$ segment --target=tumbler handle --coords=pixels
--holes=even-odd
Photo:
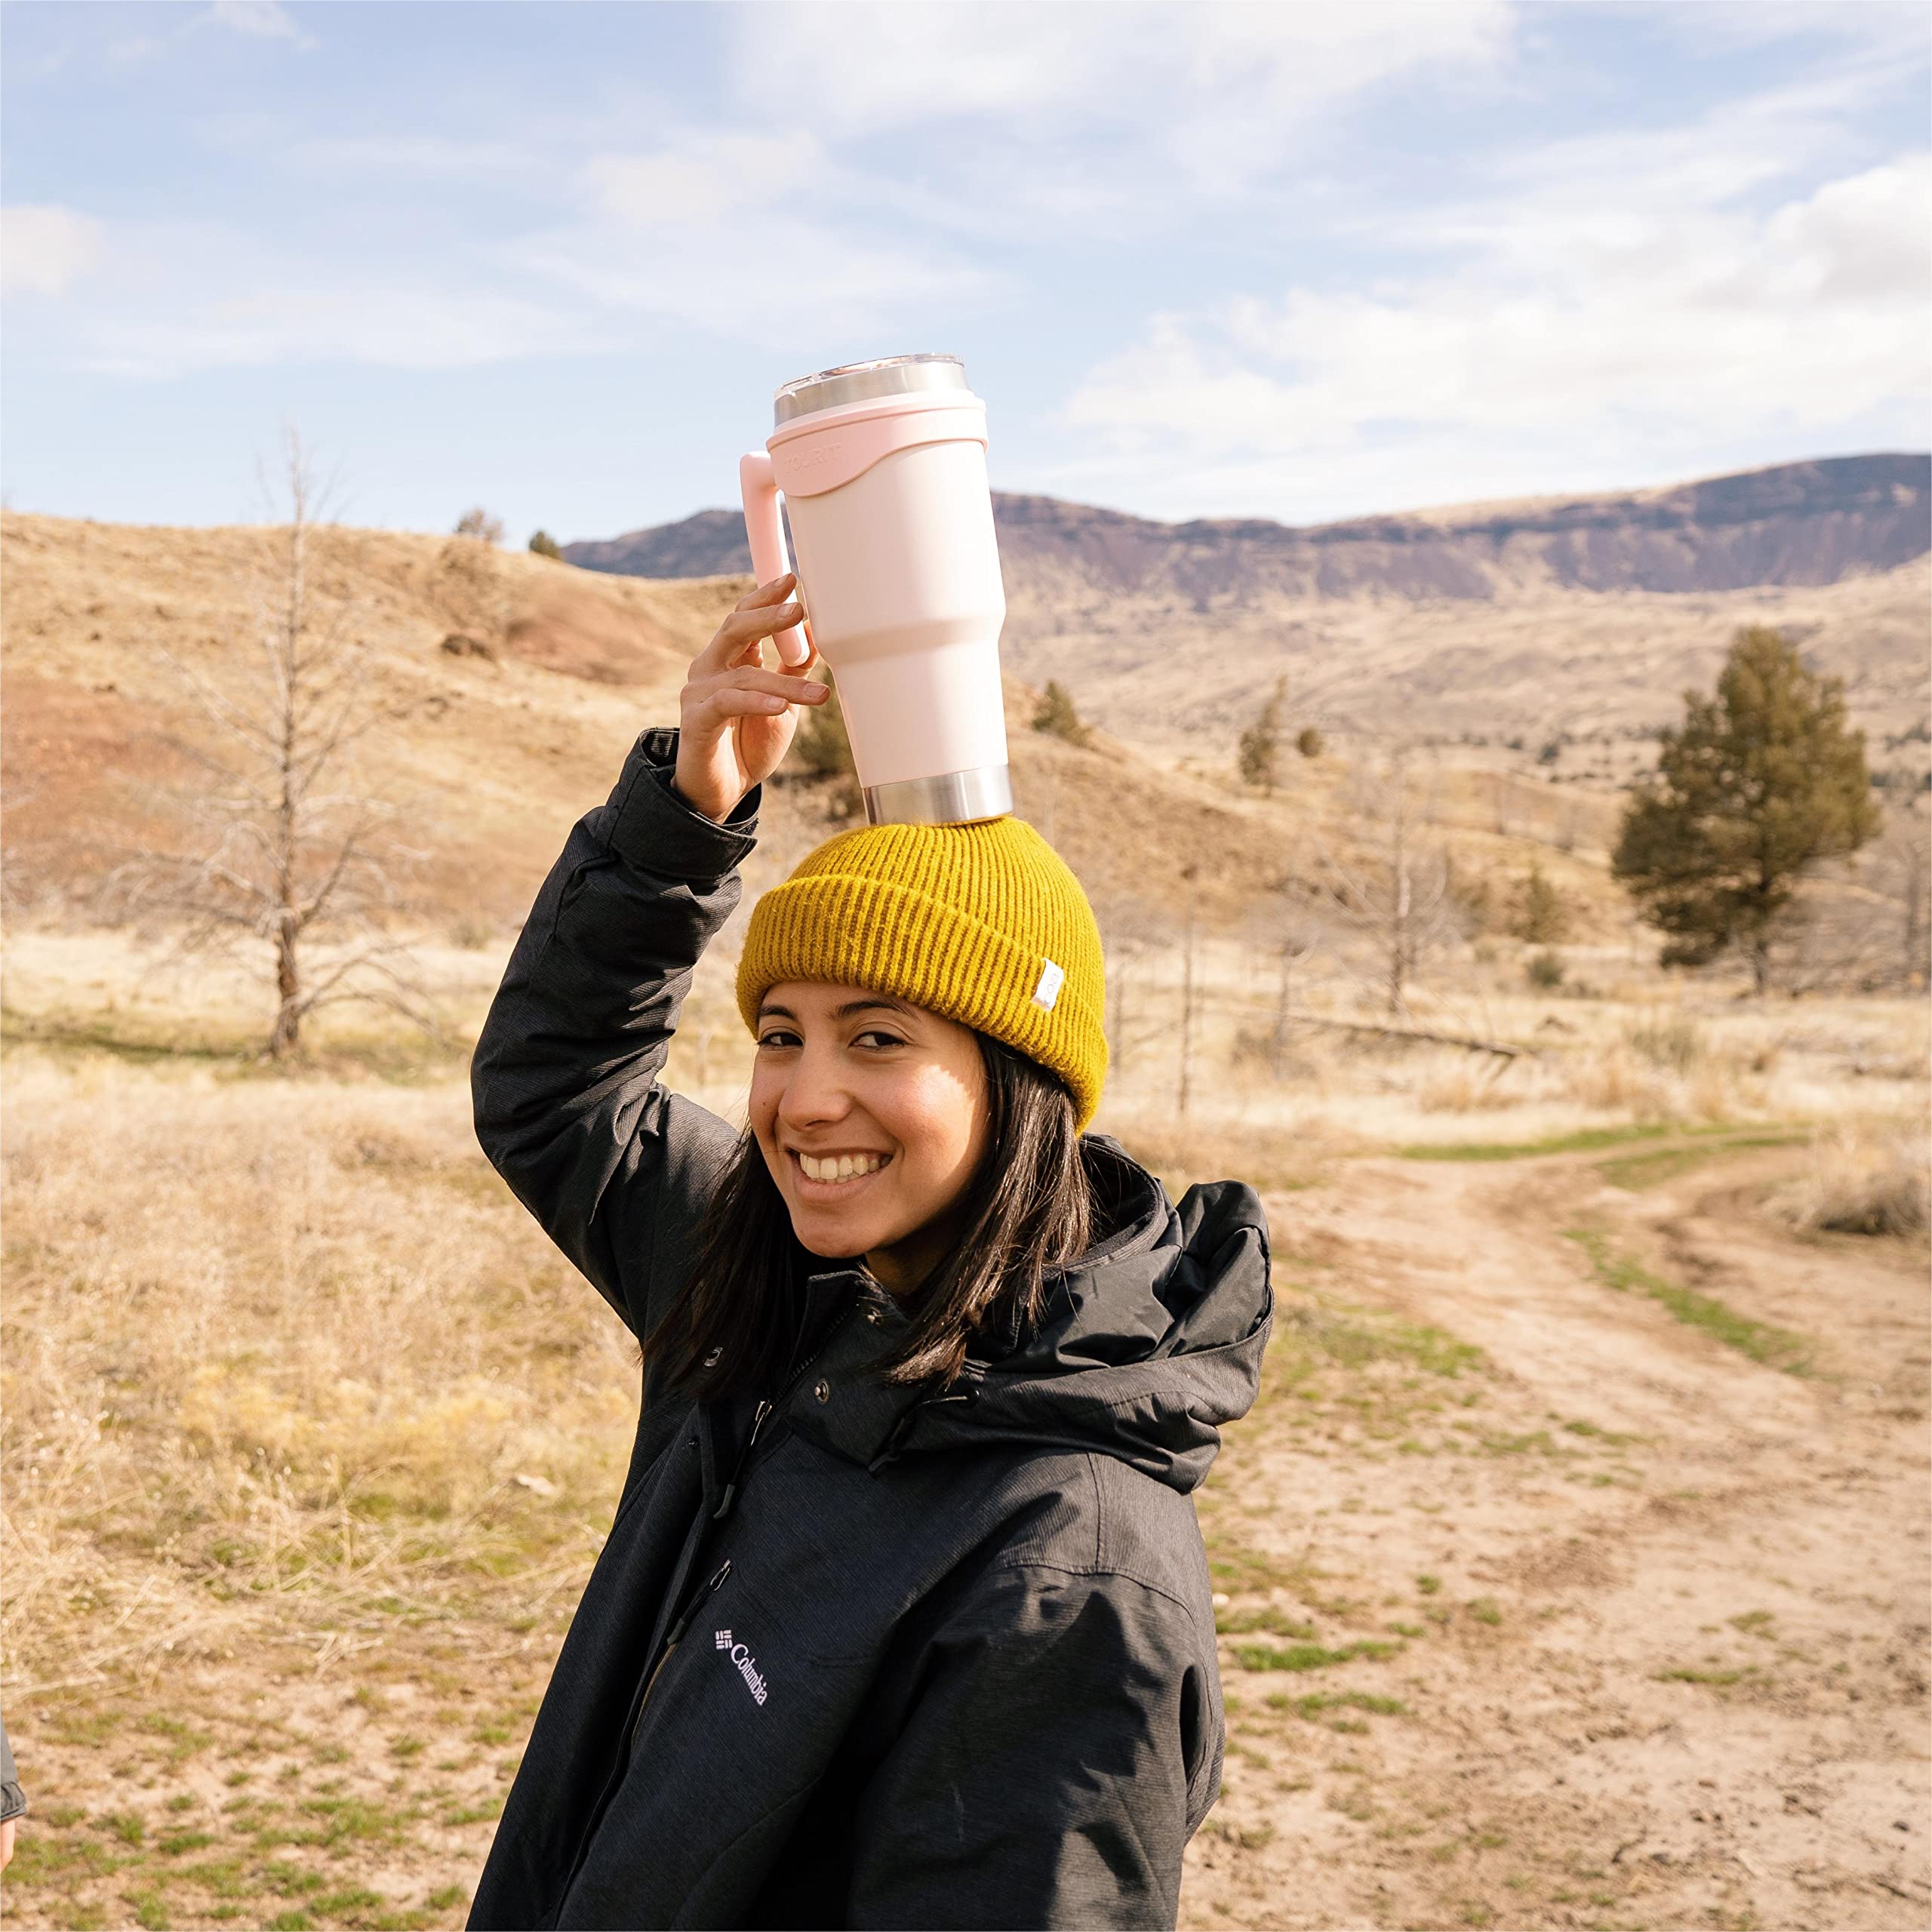
[[[759,583],[768,582],[792,571],[780,513],[781,496],[775,479],[771,458],[767,452],[743,455],[740,466],[743,513],[755,575]],[[805,663],[811,651],[801,627],[795,626],[774,635],[782,664],[794,666]],[[794,592],[794,600],[803,603],[802,583]]]

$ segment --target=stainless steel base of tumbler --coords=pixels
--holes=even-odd
[[[864,789],[863,795],[868,824],[894,823],[953,823],[994,818],[1014,809],[1008,766],[1004,764],[971,769]]]

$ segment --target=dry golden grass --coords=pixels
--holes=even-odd
[[[4,1547],[8,1715],[35,1807],[8,1885],[15,1916],[29,1924],[416,1927],[459,1924],[549,1662],[603,1538],[635,1417],[636,1369],[628,1336],[512,1200],[473,1144],[460,1057],[427,1059],[420,1041],[335,1028],[309,1071],[284,1077],[221,1045],[214,1001],[174,1016],[199,1048],[191,1058],[152,1051],[164,1017],[129,1004],[8,1051]]]
[[[1774,1191],[1768,1204],[1779,1218],[1800,1234],[1837,1233],[1874,1236],[1922,1235],[1932,1221],[1932,1160],[1923,1120],[1914,1124],[1852,1117],[1835,1121],[1814,1141],[1807,1171]]]
[[[598,1515],[620,1467],[635,1390],[626,1339],[509,1198],[470,1140],[463,1084],[451,1076],[412,1091],[321,1078],[262,1078],[21,1050],[9,1065],[5,1458],[11,1478],[5,1644],[18,1679],[83,1681],[157,1650],[227,1646],[266,1602],[279,1635],[315,1644],[371,1620],[466,1608],[511,1593],[525,1616],[573,1582],[593,1550]]]

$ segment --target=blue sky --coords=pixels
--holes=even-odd
[[[770,392],[788,377],[876,354],[952,350],[989,405],[993,482],[1160,516],[1263,515],[1295,523],[1473,499],[1657,483],[1799,457],[1932,444],[1932,194],[1926,10],[1863,0],[1629,4],[1019,5],[441,4],[57,4],[7,0],[4,35],[4,352],[0,354],[0,481],[13,508],[154,523],[234,522],[263,514],[256,466],[290,420],[337,475],[339,512],[358,524],[441,531],[472,502],[565,539],[607,535],[734,500],[737,457],[768,433]]]

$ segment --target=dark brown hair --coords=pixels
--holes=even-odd
[[[905,1300],[911,1327],[879,1371],[891,1383],[950,1384],[960,1372],[975,1335],[1016,1321],[1023,1327],[1039,1318],[1048,1270],[1084,1252],[1094,1219],[1072,1097],[1055,1075],[1004,1044],[977,1032],[991,1118],[986,1151],[958,1204],[961,1233],[949,1258]],[[749,1125],[712,1197],[698,1232],[698,1257],[687,1287],[641,1345],[646,1365],[661,1364],[662,1386],[710,1399],[747,1389],[770,1394],[789,1362],[798,1318],[798,1287],[804,1274],[832,1264],[812,1256],[795,1238],[784,1199]]]

